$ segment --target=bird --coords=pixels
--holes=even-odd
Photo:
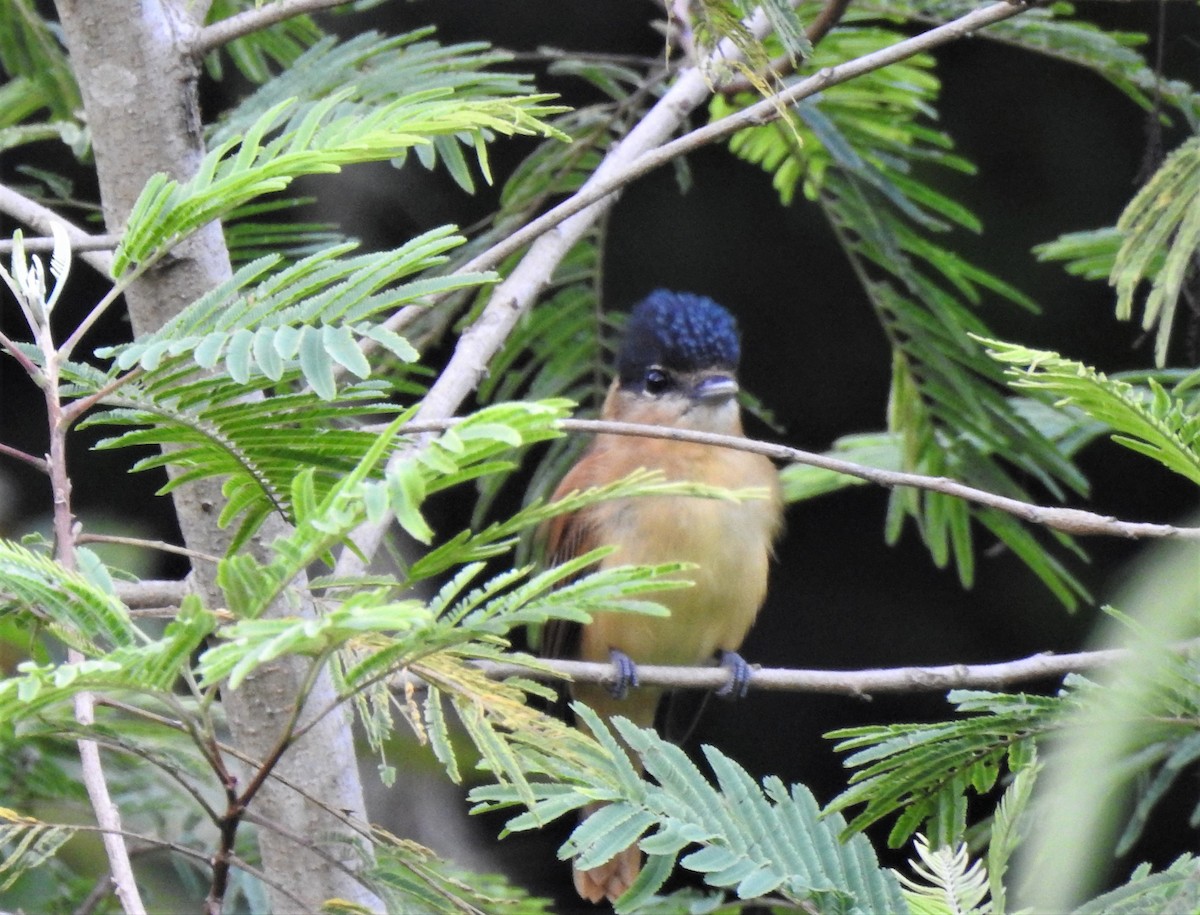
[[[556,565],[603,545],[615,550],[598,562],[599,569],[628,564],[690,563],[693,567],[678,574],[692,586],[660,593],[655,599],[670,612],[664,617],[597,611],[586,625],[554,622],[544,634],[543,654],[615,664],[617,685],[573,684],[572,695],[605,719],[620,714],[640,726],[652,727],[663,689],[637,688],[636,664],[697,665],[717,657],[731,672],[730,681],[717,694],[745,695],[751,670],[737,652],[765,600],[772,547],[782,526],[782,502],[777,473],[769,458],[742,450],[663,439],[602,433],[596,436],[557,487],[551,502],[577,491],[607,485],[640,469],[659,471],[667,481],[686,481],[733,489],[760,487],[766,498],[730,500],[678,495],[659,495],[604,501],[551,519],[543,533],[547,561]],[[618,350],[615,375],[604,401],[601,419],[743,436],[737,374],[742,352],[737,321],[724,307],[703,295],[658,289],[631,309]],[[615,900],[630,887],[641,868],[641,852],[634,844],[600,867],[573,870],[575,887],[581,897],[593,903]],[[603,805],[588,805],[582,813],[586,817]]]

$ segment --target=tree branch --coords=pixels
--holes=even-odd
[[[764,455],[774,460],[804,464],[848,475],[890,488],[904,486],[945,494],[1002,511],[1028,522],[1045,526],[1068,534],[1084,536],[1113,536],[1150,539],[1163,538],[1200,539],[1200,528],[1183,528],[1165,524],[1125,521],[1079,509],[1038,505],[980,490],[952,479],[876,468],[786,446],[738,437],[670,428],[594,420],[562,420],[559,426],[569,430],[663,438],[736,449]]]
[[[197,34],[190,47],[191,53],[198,57],[213,51],[230,42],[294,17],[347,4],[351,0],[280,0],[276,2],[250,9],[203,27]]]
[[[70,245],[72,252],[112,251],[121,240],[121,236],[113,234],[87,235],[85,232],[84,237],[70,239]],[[24,249],[32,253],[49,253],[54,250],[55,240],[52,236],[25,236],[22,242]],[[10,255],[15,246],[11,239],[0,239],[0,255]]]
[[[766,691],[801,692],[842,695],[869,699],[873,694],[942,692],[954,689],[1001,689],[1032,681],[1061,677],[1067,674],[1101,668],[1128,659],[1133,653],[1127,649],[1104,649],[1063,654],[1041,653],[1019,659],[995,663],[935,665],[841,671],[751,667],[750,687]],[[606,663],[540,659],[537,669],[518,663],[477,662],[488,676],[499,679],[516,676],[549,681],[564,679],[606,685],[614,683],[617,675],[613,665]],[[693,689],[716,689],[728,684],[731,672],[721,667],[682,667],[659,665],[637,665],[639,686]],[[394,680],[392,688],[401,690],[410,685],[421,686],[424,681],[408,673]],[[1177,646],[1179,652],[1200,650],[1200,639]]]
[[[16,448],[0,442],[0,456],[6,456],[25,463],[29,465],[44,474],[49,474],[49,467],[45,459],[36,456],[22,451]]]
[[[0,211],[46,235],[50,235],[52,224],[57,223],[65,227],[73,248],[80,252],[80,258],[103,275],[105,279],[111,279],[112,255],[110,251],[95,249],[94,244],[98,239],[64,219],[52,210],[0,183]]]
[[[620,145],[613,149],[588,182],[578,192],[459,267],[456,274],[490,270],[531,243],[536,243],[508,279],[497,288],[480,318],[464,334],[449,367],[469,377],[471,390],[483,372],[483,366],[502,344],[515,321],[542,288],[564,251],[554,258],[553,251],[575,241],[604,211],[626,185],[671,161],[746,128],[771,123],[786,108],[825,89],[940,46],[1023,12],[1028,5],[1002,0],[876,52],[821,71],[745,109],[691,131],[667,143],[666,138],[707,95],[709,87],[699,67],[683,71],[677,83]],[[654,116],[668,121],[671,131],[652,142],[638,134],[640,127]],[[410,309],[405,307],[384,324],[393,331],[410,320]],[[687,90],[704,93],[693,103]],[[447,412],[453,412],[465,396],[465,391]],[[469,344],[456,364],[465,341]],[[515,311],[510,321],[504,316]],[[544,235],[547,241],[536,247]],[[604,205],[588,210],[604,200]]]
[[[220,562],[220,557],[162,541],[115,535],[91,533],[82,533],[75,538],[77,543],[105,543],[131,546],[143,549],[155,550],[215,564]]]
[[[115,582],[116,596],[130,609],[143,609],[169,606],[177,607],[191,590],[187,580],[145,580],[134,582]]]
[[[760,454],[777,461],[808,465],[851,476],[889,488],[905,486],[949,495],[1005,512],[1023,520],[1073,535],[1086,536],[1113,536],[1134,539],[1200,539],[1200,529],[1148,522],[1131,522],[1079,509],[1037,505],[972,487],[952,479],[872,467],[783,445],[740,437],[670,427],[600,420],[564,419],[556,423],[563,431],[637,436],[708,445]],[[402,427],[401,432],[419,434],[443,430],[461,422],[461,417],[445,420],[416,421]]]

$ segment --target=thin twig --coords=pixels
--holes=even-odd
[[[149,847],[168,851],[196,861],[201,864],[211,864],[209,857],[205,852],[160,837],[122,830],[118,837],[122,840],[131,840],[145,843]],[[260,870],[235,856],[232,863],[267,886],[277,891],[299,907],[295,911],[306,911],[304,901]],[[49,825],[76,832],[97,833],[107,837],[111,830],[101,827],[87,825],[47,823]]]
[[[262,30],[287,19],[344,5],[351,0],[278,0],[278,1],[253,8],[208,25],[201,29],[191,44],[191,54],[202,56],[230,42]]]
[[[150,549],[216,564],[220,562],[220,557],[162,541],[123,536],[92,533],[81,533],[75,539],[77,543],[105,543],[132,546],[144,549]]]
[[[49,440],[47,466],[53,507],[52,520],[55,543],[55,559],[65,571],[72,572],[77,569],[77,554],[74,539],[74,518],[71,499],[72,481],[68,471],[67,450],[68,423],[64,422],[60,386],[60,355],[54,344],[47,304],[41,301],[29,325],[35,341],[42,354],[42,364],[38,378],[43,391]],[[120,813],[109,791],[97,743],[87,737],[77,740],[81,777],[103,836],[103,842],[117,896],[126,915],[145,915],[145,909],[133,871],[128,849],[122,836]],[[92,692],[84,691],[73,696],[74,719],[86,729],[95,724],[95,700]],[[73,646],[67,653],[68,662],[80,664],[85,656]]]
[[[0,455],[8,456],[32,466],[43,474],[49,474],[49,466],[46,460],[20,450],[16,448],[0,442]]]
[[[9,354],[35,383],[40,383],[44,380],[42,372],[38,365],[23,352],[15,342],[0,330],[0,347]]]
[[[812,44],[816,45],[840,22],[850,4],[851,0],[827,0],[820,14],[806,27],[806,36]]]
[[[778,461],[799,463],[849,475],[890,488],[900,486],[917,488],[956,497],[1005,512],[1028,522],[1038,524],[1069,534],[1083,536],[1116,536],[1128,538],[1167,538],[1200,539],[1200,528],[1186,528],[1165,524],[1124,521],[1084,510],[1034,504],[978,489],[948,478],[875,468],[787,446],[730,436],[686,430],[593,420],[564,420],[559,424],[565,429],[660,438],[738,449],[760,454]]]
[[[369,837],[371,831],[369,825],[353,818],[343,809],[332,807],[321,798],[308,792],[277,772],[272,772],[271,779],[299,796],[306,803],[322,810],[362,836]],[[170,718],[143,708],[107,698],[105,704],[111,707],[171,729],[190,734],[188,727],[182,720]],[[260,769],[263,765],[261,761],[232,745],[216,740],[213,745],[221,754],[225,754],[254,769]]]
[[[110,279],[113,259],[111,252],[93,249],[89,246],[96,238],[63,218],[52,210],[0,183],[0,213],[4,213],[46,235],[51,234],[51,226],[56,223],[65,227],[67,235],[73,246],[79,245],[80,259],[101,273],[106,279]]]

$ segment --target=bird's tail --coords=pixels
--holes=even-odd
[[[606,899],[610,902],[614,901],[630,887],[640,872],[642,855],[635,843],[622,850],[613,858],[602,865],[584,870],[574,867],[573,874],[575,888],[581,897],[593,903],[598,903]],[[584,819],[605,805],[596,803],[585,807],[582,815]]]

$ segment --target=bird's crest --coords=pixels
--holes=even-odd
[[[656,290],[635,306],[628,321],[618,357],[618,368],[623,381],[639,380],[647,367],[657,365],[680,371],[719,367],[735,370],[740,360],[740,339],[736,321],[728,311],[710,298],[691,293]]]

